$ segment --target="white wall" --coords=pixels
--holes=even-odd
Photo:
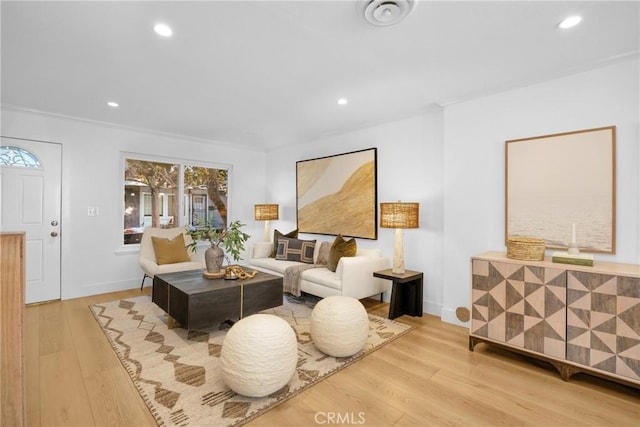
[[[640,155],[638,59],[471,101],[448,106],[442,111],[426,112],[406,119],[277,149],[266,154],[233,148],[224,144],[208,144],[97,124],[10,110],[2,112],[2,135],[63,143],[62,296],[68,298],[137,287],[141,277],[136,254],[118,254],[122,216],[122,198],[120,186],[120,151],[136,152],[188,159],[202,159],[234,165],[229,215],[247,223],[253,241],[262,240],[263,224],[253,220],[253,203],[279,203],[281,219],[270,226],[287,232],[296,226],[296,161],[374,147],[378,148],[378,201],[419,201],[421,210],[420,229],[405,231],[405,263],[407,268],[425,272],[425,312],[441,316],[444,321],[461,324],[455,317],[455,309],[460,306],[469,307],[469,257],[488,250],[504,250],[504,144],[506,140],[611,125],[617,126],[617,255],[596,255],[596,259],[640,263]],[[380,229],[377,241],[359,239],[358,244],[364,247],[380,247],[391,260],[393,245],[393,230]],[[87,217],[87,205],[100,207],[99,217]]]
[[[596,260],[636,263],[640,262],[640,217],[639,148],[639,79],[640,73],[638,60],[633,60],[524,88],[446,107],[444,111],[444,284],[442,320],[458,324],[454,311],[458,306],[470,307],[470,283],[469,257],[488,250],[504,250],[504,145],[506,140],[612,125],[616,125],[617,199],[617,255],[596,255]]]
[[[138,252],[122,251],[123,193],[121,171],[121,152],[133,152],[189,160],[198,160],[231,165],[229,212],[231,220],[239,219],[247,224],[246,231],[253,236],[251,241],[262,240],[264,224],[254,221],[253,204],[263,202],[265,195],[265,153],[236,149],[226,144],[207,143],[82,121],[27,112],[4,110],[2,116],[3,136],[14,137],[61,143],[63,160],[61,237],[62,253],[62,298],[65,299],[138,287],[143,274],[138,265]],[[87,215],[87,206],[99,207],[99,215],[93,218]]]
[[[617,253],[613,255],[596,255],[597,260],[640,263],[640,243],[639,106],[639,62],[633,60],[507,92],[445,107],[443,112],[430,112],[410,118],[272,151],[267,156],[267,201],[280,203],[282,219],[273,226],[284,232],[296,227],[295,161],[373,147],[378,147],[378,201],[415,200],[421,203],[421,229],[405,231],[405,263],[408,269],[423,271],[425,275],[425,312],[441,316],[444,321],[464,325],[455,316],[456,307],[470,307],[470,256],[490,250],[504,251],[504,145],[506,140],[612,125],[616,125],[617,197]],[[381,247],[387,257],[392,258],[393,230],[380,229],[378,241],[359,240],[358,245]]]
[[[404,239],[405,265],[407,269],[425,272],[424,293],[425,311],[439,316],[442,302],[442,264],[443,204],[442,181],[443,167],[442,126],[442,111],[431,111],[409,118],[271,151],[267,155],[268,202],[280,203],[281,219],[272,223],[272,227],[287,232],[296,227],[296,161],[309,159],[376,147],[378,156],[378,202],[407,201],[416,201],[420,203],[420,229],[405,230]],[[393,254],[394,230],[378,229],[378,241],[358,239],[358,245],[362,247],[379,247],[391,261]],[[315,238],[328,241],[331,237],[308,234],[305,238]]]

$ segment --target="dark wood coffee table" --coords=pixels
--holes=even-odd
[[[282,305],[283,297],[283,278],[259,271],[254,278],[243,280],[205,279],[202,274],[202,270],[187,271],[154,275],[152,294],[152,301],[165,311],[169,316],[168,327],[173,327],[174,321],[179,323],[183,328],[191,330],[218,324],[225,321],[232,322],[266,309]]]

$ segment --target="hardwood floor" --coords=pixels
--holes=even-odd
[[[396,320],[414,325],[414,330],[248,423],[250,427],[265,426],[360,425],[402,427],[407,426],[638,426],[640,422],[640,390],[580,374],[565,383],[550,365],[481,344],[472,352],[468,351],[467,329],[441,322],[437,317],[426,315],[422,319],[404,316]],[[140,295],[140,290],[126,291],[27,307],[25,336],[27,413],[27,426],[154,426],[155,422],[87,307],[91,304]],[[388,305],[372,300],[363,300],[369,312],[387,316]]]

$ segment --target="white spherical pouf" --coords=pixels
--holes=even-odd
[[[319,350],[328,355],[336,357],[345,357],[350,356],[360,351],[366,343],[369,331],[369,318],[363,305],[355,298],[343,296],[330,296],[319,301],[314,308],[311,315],[310,333],[314,344]]]
[[[298,358],[297,353],[297,341],[295,333],[289,324],[283,319],[273,315],[263,314],[255,314],[242,319],[233,325],[226,335],[222,345],[220,357],[224,382],[235,392],[242,395],[252,397],[262,397],[279,390],[290,381],[295,372]]]

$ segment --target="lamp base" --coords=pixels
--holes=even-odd
[[[392,269],[392,273],[397,274],[404,274],[405,272],[404,264],[403,243],[402,229],[397,228],[395,232],[394,249],[393,265]]]
[[[265,242],[270,242],[271,240],[269,222],[269,220],[265,220],[264,239]]]

